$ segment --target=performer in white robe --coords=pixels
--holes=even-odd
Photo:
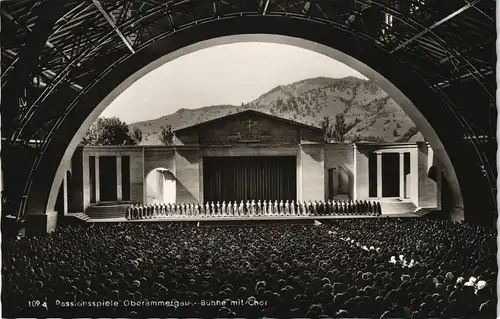
[[[125,216],[127,220],[128,220],[132,219],[130,218],[131,214],[131,206],[127,206],[126,211],[126,216]]]
[[[238,216],[239,214],[237,201],[234,201],[233,206],[233,216]]]
[[[132,220],[134,219],[134,213],[135,215],[134,208],[135,210],[135,205],[131,205],[130,208],[130,212],[129,219]]]
[[[200,203],[199,206],[199,215],[202,217],[206,216],[205,215],[205,205],[202,203]]]
[[[241,203],[240,204],[238,208],[238,214],[239,216],[243,216],[244,212],[244,204],[243,200],[239,202]]]

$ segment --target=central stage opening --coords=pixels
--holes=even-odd
[[[296,156],[262,156],[258,157],[203,157],[203,171],[204,201],[223,201],[272,200],[296,200],[297,187],[296,180]]]

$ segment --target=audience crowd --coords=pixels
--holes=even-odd
[[[496,302],[496,231],[470,225],[430,219],[382,219],[337,219],[321,225],[276,225],[212,228],[166,223],[133,223],[97,224],[67,227],[39,238],[26,238],[3,243],[2,286],[3,317],[204,317],[287,318],[298,317],[321,318],[495,318]]]
[[[132,205],[127,208],[126,218],[130,220],[170,217],[232,217],[255,216],[320,216],[343,215],[367,215],[378,216],[382,214],[380,203],[369,201],[348,200],[344,201],[339,200],[317,201],[284,201],[248,200],[246,201],[223,202],[189,203],[180,203],[176,204],[164,203],[157,203],[149,205]]]

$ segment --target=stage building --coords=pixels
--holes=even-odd
[[[427,143],[381,143],[325,144],[322,129],[252,110],[248,110],[195,125],[175,130],[175,144],[171,146],[91,146],[79,147],[73,157],[71,166],[61,187],[59,205],[61,212],[85,212],[89,207],[105,202],[132,202],[146,204],[157,202],[175,202],[180,203],[214,201],[267,200],[312,201],[330,199],[375,200],[386,203],[407,203],[403,207],[440,209],[441,203],[441,173],[432,150]]]

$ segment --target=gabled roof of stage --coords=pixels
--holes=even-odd
[[[299,127],[305,128],[316,131],[322,132],[321,128],[291,120],[281,117],[276,116],[262,112],[250,109],[227,115],[203,122],[196,124],[184,127],[179,128],[173,131],[175,133],[188,131],[194,129],[199,128],[205,125],[228,119],[245,114],[250,115],[256,115],[269,118],[275,120],[290,124]]]

